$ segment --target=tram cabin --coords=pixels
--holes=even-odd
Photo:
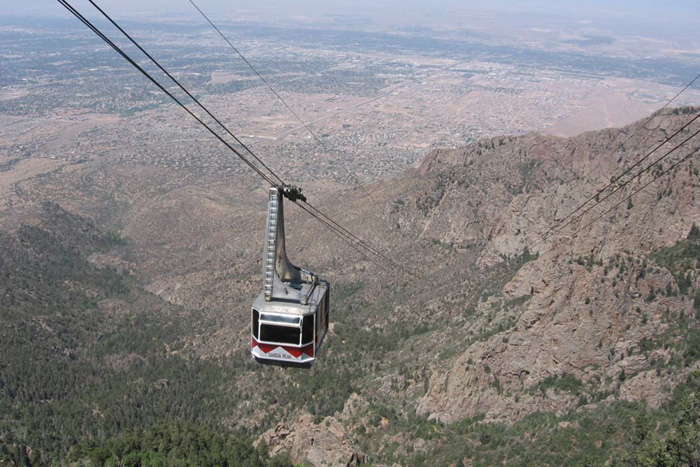
[[[329,283],[320,279],[316,274],[298,267],[291,263],[286,255],[284,225],[283,198],[287,197],[293,201],[301,198],[300,189],[293,187],[278,188],[273,186],[269,192],[267,226],[263,250],[262,270],[263,282],[263,290],[253,303],[251,315],[251,354],[258,362],[288,366],[301,366],[310,367],[316,358],[329,328]]]
[[[270,363],[275,362],[298,366],[311,366],[316,357],[328,330],[329,318],[329,286],[324,280],[316,284],[311,294],[308,304],[271,301],[265,301],[264,292],[260,294],[253,304],[252,311],[252,354],[260,363]],[[304,287],[311,286],[304,283]]]

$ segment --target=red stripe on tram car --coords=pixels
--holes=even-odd
[[[255,338],[253,336],[252,341],[252,348],[259,347],[262,352],[264,353],[268,353],[280,346],[276,345],[273,345],[265,344],[257,342]]]
[[[259,343],[258,345],[261,351],[266,354],[274,350],[278,347],[280,346],[276,345],[272,345]]]
[[[314,357],[314,351],[313,344],[307,346],[302,348],[282,346],[283,349],[296,358],[300,358],[302,354],[308,355],[310,357]]]
[[[312,344],[302,349],[303,353],[313,358],[314,356],[314,345]]]
[[[266,354],[280,347],[294,357],[299,358],[303,354],[313,358],[314,356],[314,345],[312,344],[306,346],[302,348],[285,346],[272,344],[265,344],[257,342],[255,338],[252,338],[252,348],[259,347],[262,352]]]

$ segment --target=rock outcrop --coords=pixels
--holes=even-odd
[[[503,207],[483,216],[491,228],[478,234],[484,245],[478,264],[483,268],[522,253],[527,244],[540,256],[525,264],[503,288],[501,303],[517,303],[513,310],[502,310],[495,315],[505,323],[504,330],[471,344],[447,365],[440,366],[431,377],[429,389],[418,405],[418,413],[449,423],[484,413],[488,419],[508,421],[536,411],[560,411],[589,403],[591,399],[613,393],[625,400],[645,400],[657,408],[670,394],[663,390],[670,377],[654,370],[673,358],[664,347],[646,345],[680,318],[694,314],[692,301],[682,294],[674,274],[650,260],[650,254],[685,239],[694,223],[700,224],[700,205],[694,201],[700,194],[700,176],[691,164],[681,166],[627,201],[627,195],[662,173],[662,167],[650,170],[574,224],[538,243],[533,241],[609,181],[596,173],[603,167],[615,174],[630,166],[658,142],[688,119],[679,119],[668,112],[655,123],[668,132],[643,131],[645,141],[629,142],[625,156],[608,157],[619,138],[608,130],[565,140],[534,136],[526,137],[519,143],[532,142],[527,151],[533,163],[544,167],[554,161],[561,166],[552,173],[561,180],[513,197]],[[445,165],[465,165],[473,154],[436,154],[422,166],[421,171],[446,170]],[[480,303],[476,315],[487,315],[498,302]],[[687,153],[687,149],[666,162],[666,167]],[[438,208],[432,215],[446,220],[447,215]],[[565,149],[578,157],[559,157]],[[472,330],[484,325],[482,320],[471,324]]]
[[[354,443],[342,424],[333,417],[327,417],[318,424],[314,423],[313,415],[305,414],[293,422],[282,422],[262,435],[257,442],[264,440],[268,446],[271,457],[283,453],[288,453],[294,463],[306,462],[319,467],[355,467],[367,461],[367,457]]]

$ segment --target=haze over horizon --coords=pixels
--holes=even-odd
[[[664,2],[620,0],[608,2],[598,0],[576,1],[539,0],[534,2],[503,0],[486,4],[472,5],[455,0],[438,0],[427,5],[419,0],[373,2],[369,0],[326,2],[321,0],[273,1],[257,4],[242,1],[204,0],[198,3],[201,8],[219,20],[236,21],[284,21],[301,23],[308,22],[348,21],[385,26],[415,26],[457,28],[483,21],[486,28],[504,23],[540,25],[547,24],[586,24],[592,27],[633,26],[637,33],[649,34],[656,30],[668,32],[668,28],[682,29],[698,25],[697,14],[700,10],[700,2],[693,0]],[[144,2],[133,0],[106,0],[99,4],[116,15],[151,20],[190,18],[194,10],[188,1],[151,0]],[[30,0],[0,9],[0,18],[16,16],[55,17],[69,17],[58,3],[38,0]],[[90,6],[86,0],[74,2],[76,7]]]

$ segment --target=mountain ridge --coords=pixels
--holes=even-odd
[[[633,446],[626,432],[641,413],[664,422],[648,432],[665,437],[680,407],[681,392],[695,388],[700,355],[698,336],[698,237],[691,234],[700,217],[694,198],[700,185],[696,162],[685,164],[574,237],[574,226],[531,248],[525,248],[639,157],[698,113],[698,108],[666,109],[647,121],[567,138],[531,134],[478,140],[465,148],[432,150],[418,167],[398,177],[367,186],[372,202],[357,189],[315,184],[307,189],[318,208],[368,239],[410,271],[405,274],[362,258],[296,209],[286,209],[289,254],[293,262],[317,272],[332,282],[332,328],[318,363],[308,373],[254,365],[249,356],[249,305],[260,287],[260,256],[266,187],[250,182],[236,184],[196,177],[188,178],[171,169],[110,164],[109,156],[26,181],[12,211],[5,211],[4,235],[37,228],[71,251],[85,274],[67,290],[86,292],[91,279],[107,273],[126,288],[97,294],[73,315],[77,325],[96,317],[102,319],[84,334],[76,333],[81,364],[94,373],[74,396],[83,401],[74,415],[66,412],[77,400],[63,395],[47,404],[17,393],[7,400],[13,417],[0,426],[4,444],[13,445],[31,422],[45,427],[24,442],[42,459],[66,459],[72,447],[90,458],[93,447],[75,444],[79,434],[119,446],[120,424],[131,422],[135,432],[180,416],[190,426],[247,433],[268,456],[289,454],[291,461],[324,465],[322,452],[338,453],[336,461],[451,465],[459,462],[557,465],[589,456],[602,463]],[[582,440],[567,453],[556,451],[561,431]],[[59,425],[75,435],[64,444],[50,437],[50,427]],[[309,447],[309,433],[322,434],[322,446]],[[621,151],[616,146],[636,132]],[[51,317],[67,313],[57,306]],[[60,343],[58,353],[71,347]]]

